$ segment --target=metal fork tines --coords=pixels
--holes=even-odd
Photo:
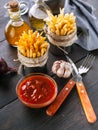
[[[90,69],[95,59],[95,56],[92,54],[88,54],[81,65],[78,70],[80,74],[85,73]]]

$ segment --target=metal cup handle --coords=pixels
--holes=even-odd
[[[28,7],[28,3],[24,1],[20,1],[22,2],[19,2],[20,7],[20,11],[21,15],[23,15],[27,13],[29,8]]]

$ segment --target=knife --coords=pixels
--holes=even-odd
[[[67,60],[70,62],[73,68],[73,72],[72,75],[73,73],[73,78],[68,81],[68,82],[60,92],[53,103],[50,105],[46,111],[46,112],[49,116],[53,116],[57,111],[63,102],[67,97],[71,91],[75,84],[76,83],[77,90],[81,100],[82,105],[84,109],[84,111],[86,115],[88,122],[92,123],[96,121],[96,119],[97,119],[94,111],[88,96],[86,90],[82,81],[82,78],[77,69],[75,65],[71,59],[66,55]]]
[[[60,107],[64,101],[68,96],[71,91],[75,85],[75,81],[72,79],[71,78],[59,93],[56,98],[50,105],[47,109],[46,112],[47,115],[52,116],[55,114]]]

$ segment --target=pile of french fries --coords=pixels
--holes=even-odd
[[[74,32],[76,28],[76,21],[75,20],[76,18],[73,13],[70,13],[64,14],[64,8],[62,9],[60,9],[60,14],[54,16],[49,10],[47,10],[48,18],[44,19],[46,23],[48,26],[48,27],[50,30],[51,31],[56,34],[59,35],[63,36],[68,35]]]
[[[48,42],[44,40],[46,40],[46,37],[43,37],[41,33],[40,35],[38,31],[32,32],[34,31],[30,30],[26,33],[25,30],[22,35],[20,37],[19,41],[16,43],[18,47],[19,52],[24,56],[30,58],[37,58],[43,56],[47,50],[48,46]]]

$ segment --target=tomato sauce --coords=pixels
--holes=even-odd
[[[25,79],[20,83],[19,88],[19,94],[21,99],[22,97],[22,100],[28,103],[39,104],[44,103],[50,100],[53,96],[55,92],[55,86],[54,82],[50,79],[44,76],[34,75],[36,76],[31,76]]]

